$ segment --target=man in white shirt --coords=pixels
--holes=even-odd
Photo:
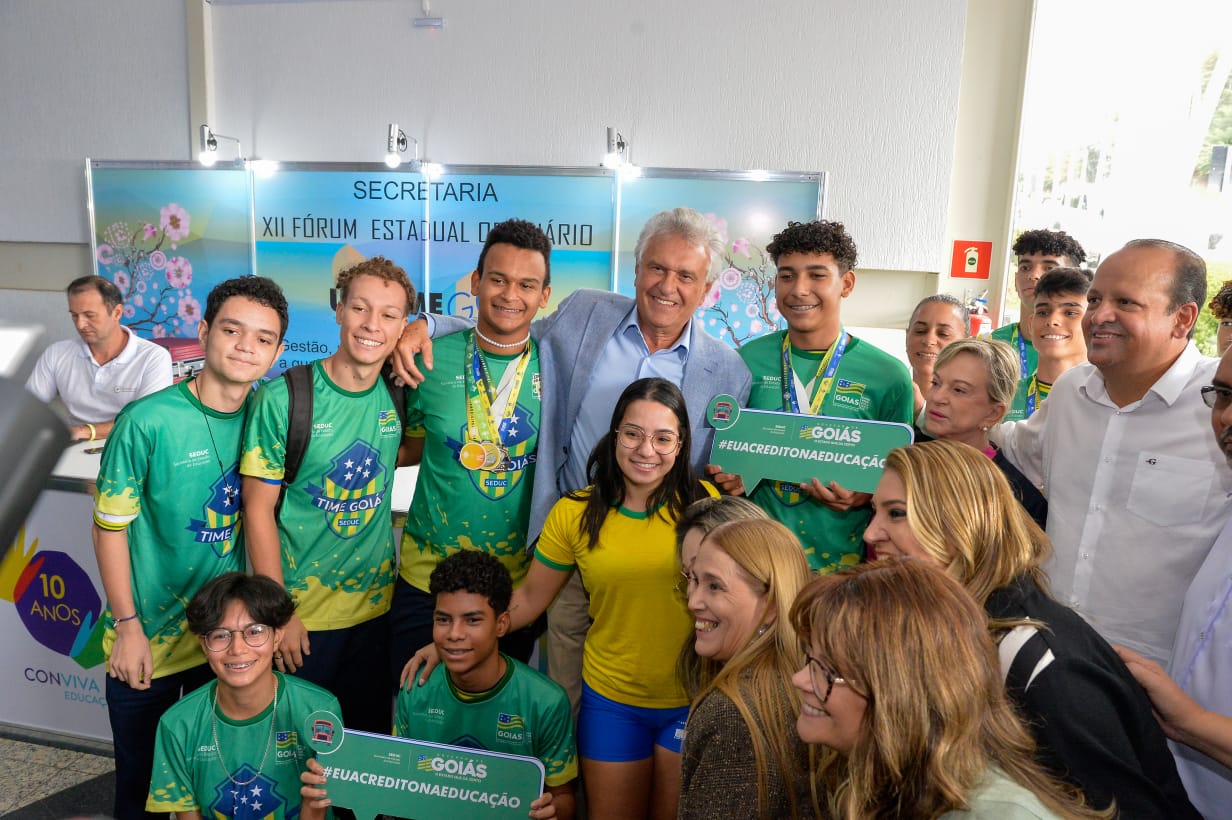
[[[1058,379],[1047,402],[1028,420],[1004,425],[995,434],[1006,456],[1035,483],[1044,485],[1049,500],[1048,531],[1055,553],[1046,566],[1055,598],[1080,612],[1108,641],[1122,644],[1166,665],[1170,658],[1185,593],[1228,515],[1232,475],[1214,464],[1221,451],[1211,436],[1202,434],[1210,416],[1199,389],[1211,381],[1217,361],[1200,355],[1190,340],[1200,305],[1205,301],[1205,262],[1185,247],[1161,240],[1134,240],[1102,262],[1087,295],[1088,308],[1082,323],[1090,363],[1072,368]]]
[[[90,440],[106,438],[119,411],[130,402],[172,384],[171,358],[167,350],[134,334],[121,324],[122,298],[120,291],[110,280],[97,276],[86,276],[74,280],[67,288],[69,312],[80,339],[60,341],[49,346],[38,360],[26,384],[27,390],[46,403],[58,395],[66,408],[72,440]]]

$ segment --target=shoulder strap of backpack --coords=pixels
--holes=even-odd
[[[312,364],[300,364],[287,369],[283,375],[288,385],[288,424],[284,463],[284,475],[275,509],[275,519],[279,517],[282,505],[288,486],[294,482],[304,458],[310,440],[313,411]]]

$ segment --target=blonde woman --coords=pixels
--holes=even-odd
[[[1104,806],[1114,799],[1123,817],[1134,818],[1197,818],[1146,696],[1109,645],[1082,617],[1049,597],[1042,563],[1051,551],[1047,536],[1020,509],[1003,475],[986,458],[970,448],[948,441],[932,441],[892,450],[873,498],[874,516],[864,536],[877,555],[919,558],[944,569],[965,587],[993,621],[1007,691],[1035,738],[1039,763],[1083,790],[1091,804]]]
[[[792,679],[803,702],[796,729],[803,740],[828,747],[817,774],[819,790],[829,793],[832,816],[846,820],[877,818],[1021,820],[1112,816],[1086,808],[1079,793],[1046,774],[1032,759],[1033,742],[1006,701],[995,649],[989,636],[984,614],[959,584],[925,561],[889,559],[813,579],[795,602],[790,616],[805,650],[805,661]]]
[[[817,816],[809,788],[807,749],[790,727],[800,706],[789,681],[801,661],[799,645],[787,615],[789,606],[812,575],[798,540],[786,527],[776,521],[749,519],[722,524],[703,537],[688,575],[688,606],[695,619],[694,648],[699,659],[697,679],[685,683],[693,698],[682,755],[680,818],[740,817],[785,818]]]

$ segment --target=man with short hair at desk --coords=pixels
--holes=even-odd
[[[126,404],[172,384],[171,358],[167,350],[136,335],[122,324],[122,296],[117,286],[105,278],[91,275],[77,278],[66,288],[69,311],[80,340],[64,340],[51,345],[39,357],[25,387],[41,401],[49,402],[59,395],[67,411],[72,440],[105,439],[112,429],[115,417]]]

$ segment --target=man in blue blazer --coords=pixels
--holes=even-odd
[[[605,291],[581,289],[568,296],[553,313],[533,323],[530,333],[538,345],[543,386],[542,413],[527,543],[535,542],[550,509],[565,492],[587,486],[586,460],[600,437],[607,432],[613,407],[625,386],[639,378],[658,375],[679,385],[687,402],[694,437],[691,458],[699,477],[708,461],[714,431],[705,425],[705,414],[712,396],[731,393],[743,407],[749,394],[752,377],[737,352],[710,336],[693,317],[717,277],[723,244],[714,226],[694,209],[676,208],[649,218],[635,245],[635,299]],[[549,611],[549,667],[552,677],[568,690],[575,709],[580,697],[581,647],[588,624],[586,596],[576,575]],[[425,322],[412,323],[395,353],[395,371],[409,383],[418,383],[414,353],[418,352],[427,366],[433,366]],[[470,320],[457,317],[435,317],[434,337],[471,326]]]

